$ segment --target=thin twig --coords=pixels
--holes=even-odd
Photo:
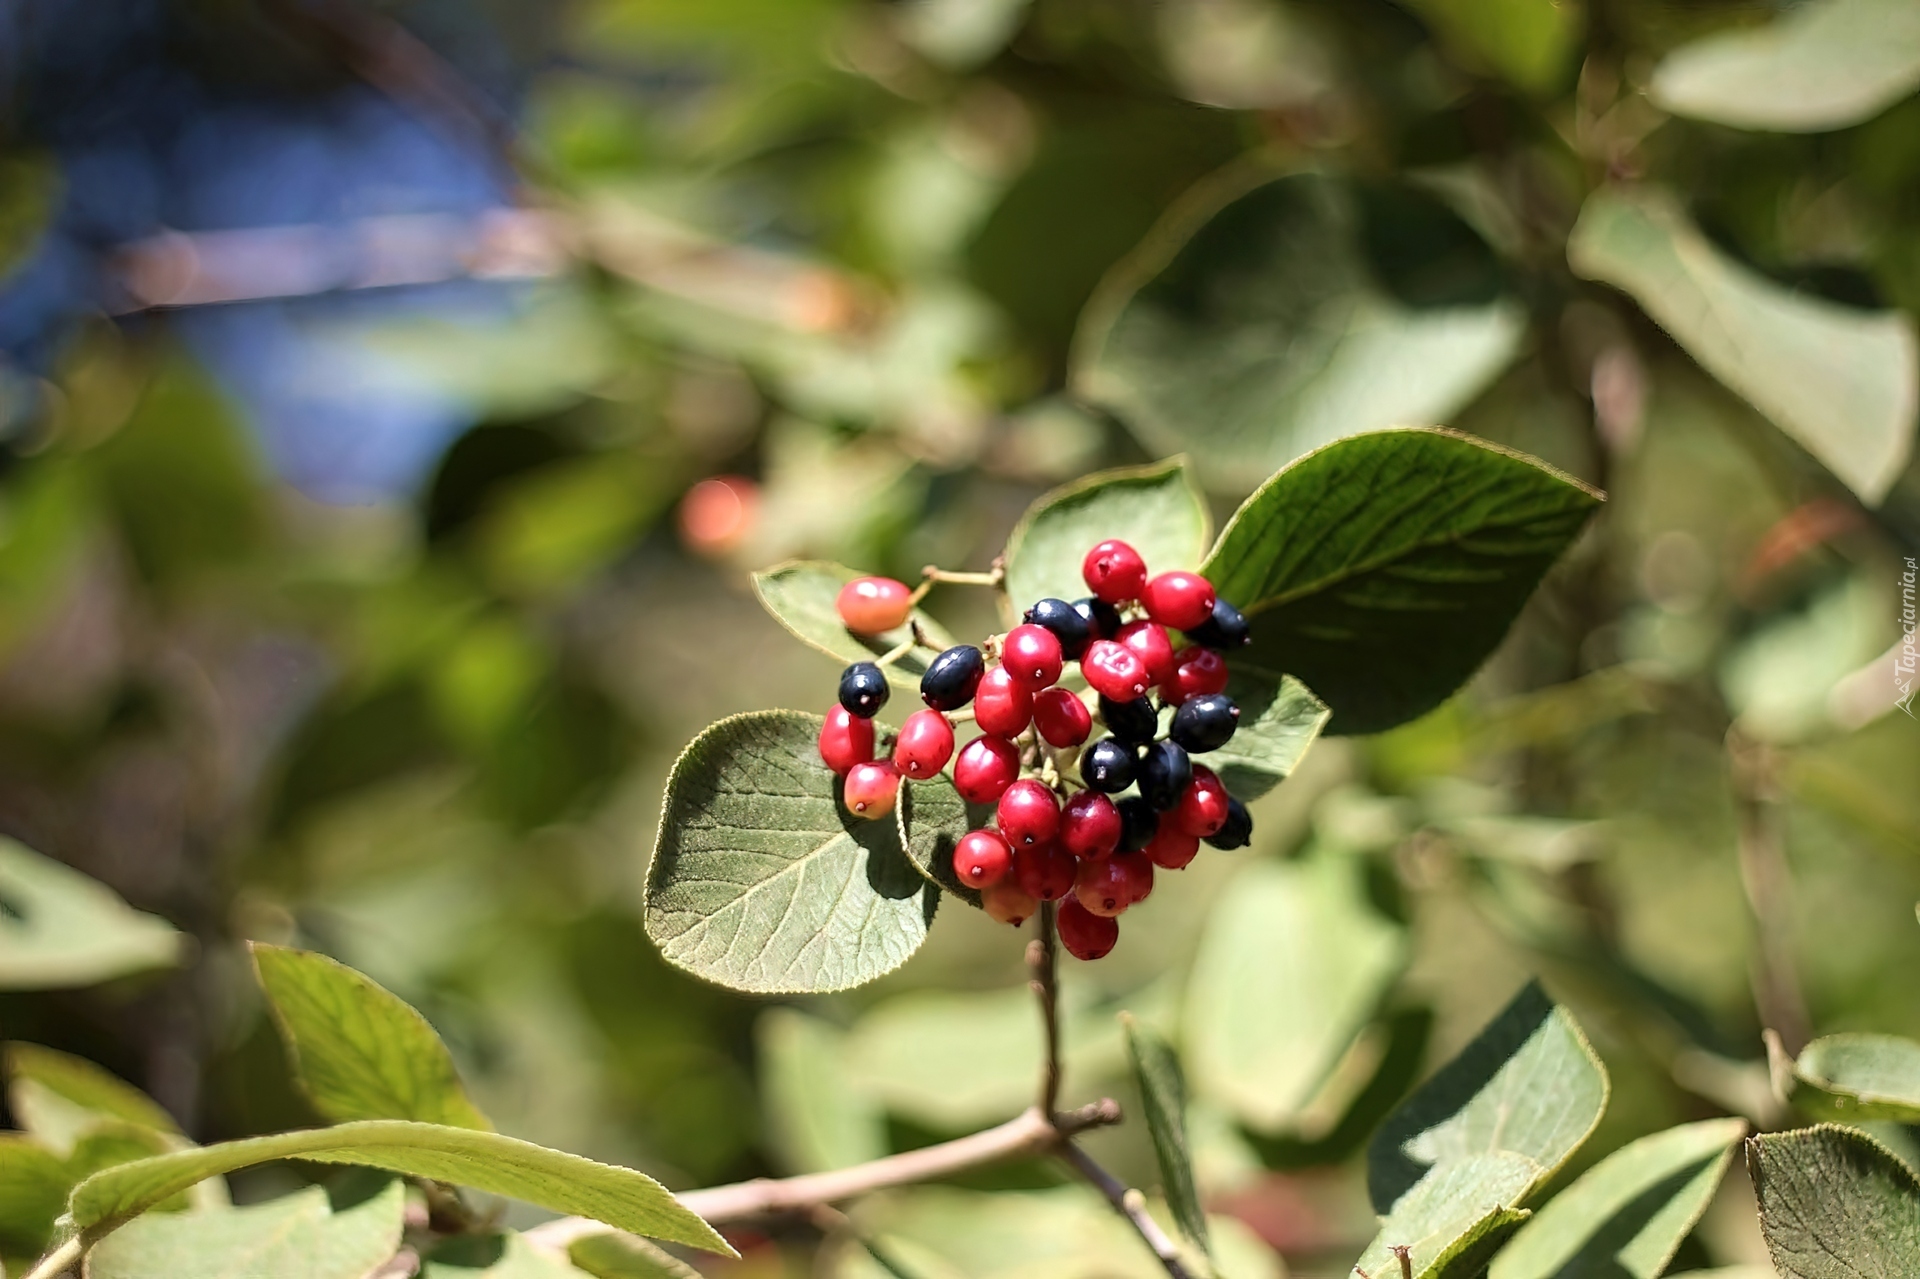
[[[1033,977],[1030,984],[1039,1001],[1045,1039],[1045,1052],[1041,1080],[1039,1110],[1050,1117],[1056,1113],[1062,1081],[1061,1042],[1058,1011],[1057,966],[1055,903],[1048,901],[1042,903],[1039,913],[1038,937],[1029,943],[1026,958]]]
[[[81,1236],[76,1236],[66,1241],[50,1252],[26,1275],[24,1279],[53,1279],[78,1262],[83,1254],[85,1246]]]
[[[1137,1190],[1128,1188],[1072,1142],[1064,1141],[1059,1148],[1060,1157],[1103,1194],[1129,1222],[1161,1263],[1171,1279],[1192,1279],[1173,1241],[1146,1210],[1144,1196]]]
[[[921,643],[916,633],[873,660],[873,664],[883,668],[891,665],[914,650]]]
[[[1728,732],[1726,741],[1738,817],[1738,856],[1742,883],[1756,925],[1752,975],[1755,1003],[1763,1024],[1777,1033],[1788,1055],[1797,1055],[1811,1038],[1811,1019],[1797,971],[1793,941],[1793,883],[1781,838],[1776,755],[1770,748],[1745,736],[1737,727]]]
[[[996,587],[1000,585],[1004,577],[1004,572],[998,569],[988,572],[976,572],[943,570],[933,565],[928,565],[923,568],[923,576],[926,581],[952,584]]]

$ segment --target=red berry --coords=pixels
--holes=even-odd
[[[1143,861],[1138,854],[1125,854],[1115,857],[1081,863],[1075,879],[1074,894],[1079,904],[1094,915],[1108,917],[1118,916],[1151,889],[1152,865]],[[1141,885],[1144,864],[1145,890]]]
[[[1138,552],[1125,542],[1112,539],[1100,542],[1088,552],[1083,561],[1083,578],[1095,597],[1108,603],[1119,603],[1137,599],[1147,580],[1147,567]]]
[[[1092,714],[1081,698],[1069,690],[1057,687],[1044,690],[1033,699],[1033,720],[1040,737],[1052,746],[1065,748],[1079,745],[1087,739],[1092,729]]]
[[[1013,859],[1013,878],[1022,891],[1039,900],[1057,900],[1072,892],[1079,863],[1068,853],[1054,843],[1016,850]]]
[[[1016,627],[1007,634],[1002,649],[1002,661],[1015,680],[1032,693],[1054,684],[1059,679],[1063,663],[1063,651],[1058,637],[1051,631],[1040,625],[1028,623]]]
[[[1096,860],[1109,856],[1118,845],[1122,827],[1119,811],[1112,801],[1098,792],[1084,790],[1069,798],[1062,816],[1059,841],[1068,852],[1081,859]]]
[[[846,776],[842,797],[845,808],[854,816],[871,820],[885,817],[893,811],[900,783],[900,775],[891,762],[862,762],[853,766]]]
[[[1010,876],[982,891],[982,907],[989,916],[997,921],[1019,927],[1039,908],[1039,900],[1023,890]]]
[[[1154,863],[1142,852],[1121,852],[1109,860],[1119,864],[1125,875],[1124,882],[1128,892],[1127,905],[1133,905],[1145,900],[1151,893],[1154,883]]]
[[[1024,731],[1032,718],[1033,700],[1031,692],[1016,680],[1011,672],[1004,666],[994,666],[983,676],[975,694],[974,705],[975,721],[982,732],[1011,739]]]
[[[836,607],[843,622],[850,631],[863,635],[874,635],[903,626],[911,612],[910,591],[905,584],[890,578],[870,576],[853,579],[844,585],[837,596]]]
[[[1174,629],[1188,631],[1200,626],[1211,617],[1216,597],[1213,586],[1203,577],[1186,571],[1174,570],[1157,575],[1146,584],[1141,599],[1152,619]]]
[[[955,874],[961,883],[975,889],[986,889],[1001,881],[1007,874],[1012,864],[1013,852],[1006,840],[996,831],[980,829],[967,832],[957,843],[952,860]]]
[[[819,738],[819,751],[824,762],[836,774],[845,776],[853,766],[873,760],[875,744],[875,727],[872,719],[856,717],[838,704],[827,713]]]
[[[1052,791],[1040,781],[1025,778],[1010,785],[999,798],[996,810],[996,822],[1001,833],[1016,849],[1030,849],[1052,843],[1058,832],[1060,817],[1059,806]]]
[[[1149,687],[1145,664],[1136,652],[1113,640],[1099,640],[1091,643],[1082,659],[1082,671],[1088,683],[1098,692],[1117,702],[1131,702],[1144,695]]]
[[[1159,682],[1163,701],[1176,707],[1194,696],[1223,693],[1229,680],[1226,660],[1215,650],[1197,646],[1180,649],[1174,656],[1175,669],[1172,678]]]
[[[1148,681],[1153,684],[1160,684],[1172,678],[1176,670],[1175,653],[1165,627],[1154,621],[1140,620],[1124,625],[1114,639],[1140,656],[1146,669]]]
[[[951,724],[939,711],[928,709],[916,712],[907,718],[899,733],[892,757],[893,764],[900,773],[915,780],[927,780],[939,772],[953,754],[955,738]]]
[[[1139,855],[1144,855],[1153,864],[1169,870],[1182,869],[1194,859],[1199,849],[1199,837],[1180,830],[1174,822],[1163,820],[1153,836]]]
[[[1110,953],[1117,941],[1119,928],[1116,919],[1096,915],[1087,910],[1075,899],[1063,903],[1059,909],[1056,921],[1061,942],[1072,955],[1084,961],[1097,960]]]
[[[1210,836],[1218,832],[1227,821],[1230,799],[1227,790],[1216,774],[1206,767],[1196,764],[1193,768],[1193,779],[1181,795],[1174,809],[1170,812],[1171,824],[1185,834],[1198,838]],[[1170,824],[1163,821],[1162,830]]]
[[[988,804],[997,802],[1018,776],[1020,768],[1018,749],[1006,739],[990,735],[983,735],[968,743],[960,752],[954,767],[954,785],[961,797],[972,804]]]

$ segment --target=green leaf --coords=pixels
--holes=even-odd
[[[1815,0],[1784,11],[1770,23],[1709,36],[1671,52],[1655,70],[1649,90],[1654,101],[1668,112],[1747,129],[1786,132],[1816,132],[1843,128],[1871,118],[1920,87],[1920,12],[1907,0]]]
[[[16,1120],[40,1141],[62,1156],[70,1152],[86,1131],[108,1121],[117,1121],[168,1134],[179,1133],[171,1116],[147,1095],[88,1060],[31,1043],[15,1042],[5,1045],[8,1083],[8,1100]]]
[[[807,993],[847,989],[872,980],[903,964],[924,941],[939,897],[903,853],[895,822],[855,819],[839,803],[840,782],[817,757],[820,717],[784,710],[737,715],[709,727],[690,743],[672,769],[647,884],[644,924],[667,961],[716,984],[754,993]]]
[[[1276,178],[1237,173],[1202,185],[1103,285],[1083,315],[1074,355],[1074,385],[1081,396],[1109,407],[1155,451],[1191,450],[1201,475],[1213,487],[1244,490],[1290,460],[1344,435],[1405,423],[1441,420],[1472,398],[1513,358],[1525,326],[1522,311],[1496,292],[1432,299],[1434,305],[1410,305],[1381,286],[1363,247],[1369,232],[1360,193],[1339,179],[1307,172]],[[1426,244],[1425,235],[1401,235],[1396,219],[1409,216],[1422,232],[1438,220],[1438,237],[1449,245],[1463,239],[1490,261],[1486,247],[1451,214],[1398,188],[1374,201],[1377,240]]]
[[[594,1234],[575,1239],[569,1247],[569,1257],[575,1267],[599,1279],[701,1279],[699,1273],[682,1261],[643,1239],[628,1235]]]
[[[1152,573],[1198,566],[1212,537],[1212,517],[1196,486],[1185,456],[1148,465],[1097,472],[1053,490],[1034,501],[1013,530],[1006,549],[1006,591],[1017,612],[1046,597],[1073,600],[1087,594],[1081,562],[1094,545],[1109,538],[1122,538],[1140,552]]]
[[[1139,1024],[1130,1014],[1122,1013],[1121,1019],[1147,1126],[1152,1139],[1168,1206],[1181,1230],[1204,1250],[1208,1247],[1207,1223],[1196,1188],[1186,1129],[1186,1089],[1178,1057],[1163,1037]]]
[[[1743,1119],[1717,1119],[1676,1127],[1639,1139],[1609,1155],[1539,1210],[1495,1259],[1487,1279],[1658,1279],[1708,1206],[1747,1127]]]
[[[1332,711],[1303,684],[1290,676],[1278,676],[1242,662],[1232,666],[1226,691],[1242,714],[1230,742],[1210,754],[1204,763],[1219,775],[1231,793],[1246,802],[1268,793],[1291,773],[1327,723]]]
[[[1855,1033],[1830,1036],[1814,1041],[1804,1049],[1792,1068],[1796,1082],[1805,1086],[1795,1089],[1794,1102],[1825,1117],[1856,1121],[1881,1119],[1920,1124],[1920,1043],[1894,1036]]]
[[[1755,1136],[1746,1143],[1747,1166],[1759,1203],[1761,1227],[1775,1268],[1783,1279],[1856,1279],[1920,1275],[1920,1183],[1911,1169],[1880,1144],[1856,1129],[1824,1124],[1813,1128]]]
[[[1522,1220],[1527,1199],[1548,1181],[1592,1132],[1606,1106],[1608,1082],[1605,1070],[1569,1014],[1530,983],[1463,1052],[1432,1077],[1386,1120],[1368,1147],[1368,1183],[1375,1210],[1385,1217],[1379,1233],[1359,1264],[1370,1271],[1390,1261],[1389,1244],[1412,1245],[1415,1276],[1471,1274]]]
[[[112,1168],[90,1177],[73,1190],[68,1209],[78,1229],[96,1239],[204,1178],[281,1158],[384,1168],[393,1172],[445,1181],[524,1201],[560,1213],[586,1216],[623,1230],[732,1255],[726,1242],[650,1177],[630,1169],[603,1164],[489,1132],[396,1120],[367,1120],[321,1129],[296,1131],[185,1150]]]
[[[402,1240],[405,1184],[394,1179],[376,1196],[338,1212],[331,1211],[325,1189],[312,1187],[278,1199],[248,1207],[144,1216],[95,1245],[86,1268],[91,1279],[252,1279],[256,1276],[299,1276],[303,1279],[360,1279],[395,1255]]]
[[[1589,197],[1569,240],[1567,260],[1576,274],[1612,285],[1632,296],[1700,365],[1762,412],[1871,506],[1882,500],[1910,458],[1920,395],[1920,358],[1910,320],[1896,311],[1870,311],[1841,305],[1787,289],[1734,263],[1709,243],[1670,195],[1657,190],[1606,188]]]
[[[1488,64],[1508,81],[1541,95],[1558,88],[1570,70],[1571,54],[1580,37],[1584,16],[1582,5],[1564,0],[1411,0],[1410,6],[1435,25],[1450,46],[1467,54],[1470,60]]]
[[[179,933],[160,917],[134,911],[107,887],[63,864],[33,852],[13,840],[0,838],[0,989],[25,990],[88,986],[127,974],[179,963],[182,943]]]
[[[0,1133],[0,1253],[31,1256],[42,1252],[50,1241],[55,1221],[63,1210],[73,1182],[66,1159],[25,1136]]]
[[[1379,1006],[1406,961],[1404,931],[1379,915],[1366,900],[1359,859],[1323,849],[1292,861],[1255,860],[1241,869],[1218,899],[1207,922],[1187,988],[1184,1043],[1198,1093],[1227,1107],[1250,1127],[1266,1134],[1286,1129],[1307,1106]]]
[[[772,1008],[761,1014],[756,1026],[761,1085],[771,1138],[787,1167],[794,1172],[816,1172],[852,1166],[887,1154],[884,1119],[869,1092],[855,1085],[846,1065],[845,1034],[831,1024],[791,1008]]]
[[[968,805],[961,797],[945,773],[920,783],[903,780],[895,814],[899,838],[910,862],[930,882],[976,907],[981,905],[981,892],[960,882],[952,869],[952,856],[959,839],[967,832],[985,825],[990,809]]]
[[[507,1231],[499,1234],[457,1236],[441,1241],[426,1259],[420,1279],[582,1279],[582,1273],[567,1261],[535,1247],[517,1232]]]
[[[1201,571],[1249,616],[1254,636],[1245,661],[1296,675],[1332,708],[1331,731],[1350,734],[1385,729],[1431,710],[1463,683],[1497,646],[1541,578],[1603,498],[1597,491],[1532,459],[1451,432],[1413,429],[1383,431],[1341,440],[1291,464],[1249,497],[1227,526]]]
[[[367,1119],[401,1119],[485,1130],[493,1127],[467,1097],[445,1044],[416,1010],[362,974],[324,955],[254,942],[249,944],[256,973],[287,1049],[297,1082],[322,1116],[333,1122]]]
[[[910,637],[910,624],[877,636],[857,636],[845,628],[836,608],[837,595],[846,582],[865,575],[842,565],[819,561],[791,561],[752,574],[753,589],[764,607],[789,632],[816,649],[848,664],[872,659]],[[916,690],[928,663],[954,640],[927,614],[916,607],[909,621],[916,621],[937,649],[915,649],[884,669],[892,686]]]

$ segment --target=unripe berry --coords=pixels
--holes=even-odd
[[[1226,823],[1230,797],[1219,777],[1204,766],[1194,765],[1193,778],[1169,816],[1171,825],[1188,835],[1198,838],[1215,834]]]
[[[1020,684],[1006,667],[997,665],[985,672],[975,693],[974,708],[975,721],[982,732],[1011,739],[1024,731],[1032,717],[1033,699],[1029,690]]]
[[[1147,566],[1137,551],[1125,542],[1110,538],[1095,545],[1083,559],[1083,578],[1095,597],[1108,603],[1115,604],[1137,599],[1147,580]]]
[[[1145,745],[1153,740],[1158,730],[1158,715],[1150,700],[1144,697],[1124,702],[1114,700],[1103,695],[1099,698],[1100,718],[1116,740],[1131,746]]]
[[[839,704],[853,715],[870,719],[884,706],[891,692],[884,673],[879,666],[871,662],[860,662],[849,666],[843,671],[838,690]]]
[[[1163,740],[1148,747],[1142,759],[1137,780],[1141,795],[1155,811],[1163,812],[1174,807],[1192,780],[1192,767],[1187,751],[1175,741]]]
[[[1118,847],[1120,851],[1132,852],[1141,850],[1149,843],[1157,832],[1161,816],[1141,796],[1128,796],[1117,801],[1116,807],[1121,817],[1122,829]]]
[[[1229,672],[1226,662],[1218,653],[1210,649],[1195,645],[1179,650],[1175,655],[1175,669],[1173,677],[1160,683],[1160,693],[1163,701],[1176,707],[1196,696],[1223,692],[1227,685]]]
[[[928,780],[943,768],[953,752],[955,739],[951,724],[941,712],[929,709],[916,712],[907,719],[899,732],[892,758],[895,768],[906,777],[916,780]]]
[[[1145,666],[1137,653],[1113,640],[1095,640],[1088,648],[1081,661],[1082,672],[1088,683],[1098,692],[1117,701],[1131,701],[1145,695],[1149,686]]]
[[[842,802],[847,811],[856,817],[873,820],[885,817],[893,811],[900,783],[900,774],[890,762],[866,762],[854,765],[846,775],[842,793]]]
[[[844,707],[836,705],[828,711],[819,738],[819,750],[824,763],[835,773],[844,777],[855,765],[873,760],[875,744],[875,728],[872,720],[851,715]]]
[[[1114,604],[1090,596],[1074,601],[1073,608],[1088,623],[1089,639],[1113,639],[1125,621]]]
[[[1001,881],[1011,869],[1013,853],[1006,840],[996,831],[981,829],[968,832],[957,842],[952,859],[955,876],[962,883],[974,889],[986,889]]]
[[[1052,843],[1057,836],[1060,818],[1059,806],[1052,791],[1038,780],[1025,779],[1013,783],[999,798],[996,809],[996,823],[1001,833],[1015,849],[1027,850]]]
[[[1149,684],[1163,684],[1174,675],[1176,667],[1173,645],[1164,626],[1152,620],[1140,620],[1124,624],[1114,639],[1139,655],[1146,670]]]
[[[1054,635],[1060,643],[1063,659],[1077,661],[1093,637],[1089,620],[1078,611],[1074,605],[1060,599],[1050,597],[1039,601],[1024,614],[1023,622],[1044,627]]]
[[[1022,891],[1040,900],[1058,900],[1072,891],[1079,862],[1054,843],[1016,850],[1013,861],[1013,878]]]
[[[982,892],[982,907],[989,916],[997,921],[1019,927],[1039,909],[1039,900],[1022,889],[1010,874]]]
[[[1006,739],[984,734],[968,743],[960,752],[954,767],[955,790],[969,803],[988,804],[997,802],[1018,776],[1020,768],[1018,749]]]
[[[1241,712],[1234,702],[1223,694],[1204,694],[1189,699],[1178,708],[1171,722],[1169,737],[1192,753],[1204,753],[1217,749],[1232,738]]]
[[[838,613],[848,630],[861,635],[876,635],[904,625],[911,611],[910,590],[905,584],[890,578],[870,576],[853,579],[843,586],[835,600]]]
[[[1139,598],[1146,607],[1149,617],[1165,626],[1184,631],[1198,627],[1211,618],[1217,598],[1213,587],[1205,578],[1190,572],[1174,570],[1156,576],[1146,584]]]
[[[1124,790],[1133,783],[1137,772],[1137,755],[1133,749],[1111,737],[1096,742],[1083,753],[1080,763],[1082,779],[1093,790],[1107,794],[1115,794]]]
[[[968,645],[960,645],[945,650],[931,662],[921,678],[921,695],[926,704],[936,710],[951,711],[963,707],[973,698],[984,673],[984,656],[978,648]]]
[[[1154,837],[1142,852],[1153,864],[1169,870],[1182,869],[1193,860],[1199,849],[1199,838],[1180,830],[1173,821],[1164,816]]]
[[[1109,856],[1117,848],[1121,833],[1121,819],[1117,807],[1104,794],[1084,789],[1072,796],[1064,807],[1058,839],[1061,846],[1073,855],[1084,860],[1097,860]]]
[[[1226,600],[1216,598],[1210,618],[1196,627],[1184,628],[1189,638],[1196,643],[1217,650],[1229,650],[1243,646],[1250,641],[1250,626],[1243,614]]]
[[[1111,952],[1118,939],[1118,924],[1116,919],[1097,916],[1088,911],[1076,900],[1068,900],[1060,906],[1056,920],[1059,937],[1063,946],[1075,957],[1084,961],[1098,960]]]
[[[1252,823],[1250,815],[1245,807],[1238,799],[1230,798],[1228,804],[1228,816],[1221,828],[1212,835],[1204,837],[1204,842],[1217,849],[1230,850],[1246,846],[1250,842]]]
[[[1050,745],[1060,748],[1078,746],[1086,740],[1092,730],[1092,716],[1082,699],[1070,690],[1056,687],[1042,691],[1033,700],[1033,721],[1040,737]]]
[[[1036,692],[1052,685],[1059,679],[1063,664],[1062,647],[1058,638],[1047,628],[1033,624],[1024,624],[1014,628],[1006,635],[1002,648],[1002,662],[1016,681],[1030,692]]]

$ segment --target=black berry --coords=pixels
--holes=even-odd
[[[1240,710],[1232,700],[1223,694],[1205,694],[1188,699],[1175,713],[1169,733],[1170,739],[1193,753],[1204,753],[1217,749],[1231,739],[1237,726]]]
[[[1090,789],[1106,794],[1115,794],[1125,789],[1134,782],[1137,770],[1137,761],[1134,749],[1108,736],[1096,742],[1085,750],[1081,760],[1081,772],[1083,780]]]
[[[1156,735],[1158,727],[1158,716],[1150,699],[1144,696],[1130,701],[1122,702],[1100,695],[1099,708],[1101,718],[1113,737],[1124,743],[1137,746],[1151,742]]]
[[[1118,609],[1112,604],[1093,597],[1086,597],[1074,602],[1073,608],[1089,623],[1090,639],[1112,639],[1124,623]]]
[[[1246,846],[1250,840],[1252,825],[1251,818],[1245,806],[1236,798],[1229,797],[1227,805],[1227,818],[1223,825],[1212,835],[1203,837],[1205,843],[1217,849],[1230,850]]]
[[[1136,852],[1146,847],[1158,831],[1161,816],[1143,797],[1131,796],[1116,801],[1121,820],[1121,833],[1118,849],[1123,852]]]
[[[1138,780],[1141,795],[1156,812],[1173,808],[1192,781],[1192,765],[1187,751],[1175,741],[1165,739],[1148,747],[1139,767]]]
[[[1089,621],[1071,603],[1051,597],[1039,601],[1024,614],[1024,622],[1047,628],[1059,641],[1065,660],[1078,660],[1093,637]]]
[[[865,719],[871,719],[887,702],[890,691],[884,672],[873,662],[860,662],[847,667],[840,678],[838,701],[851,715]]]
[[[1250,639],[1249,623],[1240,611],[1224,599],[1217,598],[1209,618],[1197,627],[1184,633],[1195,643],[1216,650],[1228,650],[1244,646]]]
[[[979,648],[968,645],[959,645],[944,651],[930,663],[921,680],[921,696],[928,706],[939,711],[952,711],[962,707],[972,700],[984,673],[984,656]]]

